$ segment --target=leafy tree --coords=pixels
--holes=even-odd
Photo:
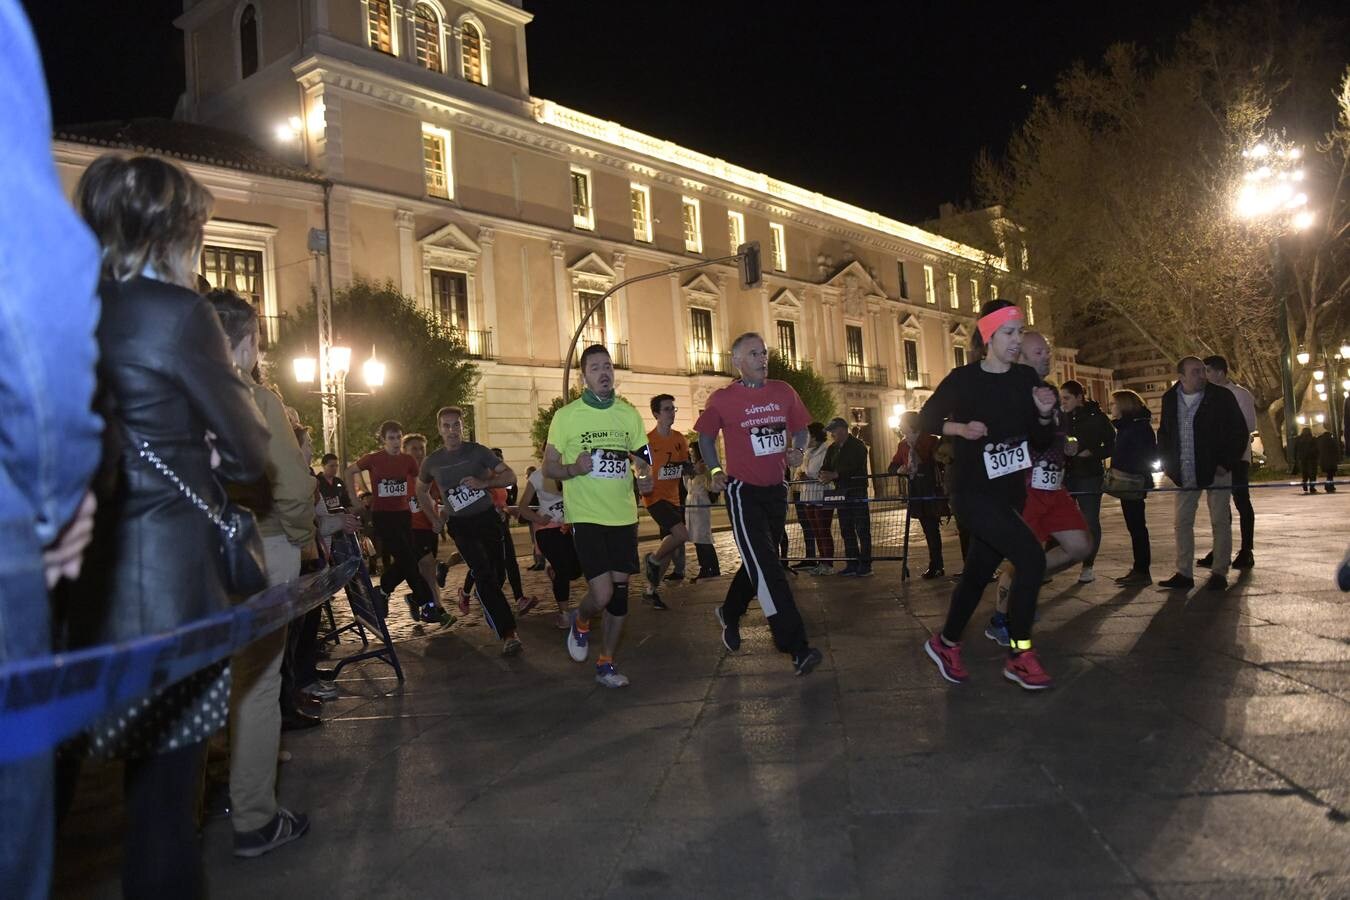
[[[372,347],[387,367],[386,384],[367,397],[348,394],[346,424],[349,454],[352,458],[377,446],[375,431],[385,419],[398,419],[409,432],[421,432],[435,442],[436,429],[435,412],[440,406],[465,404],[472,400],[479,375],[456,332],[445,330],[392,285],[358,281],[335,295],[332,305],[334,343],[353,348],[351,370],[346,383],[351,392],[367,391],[360,370]],[[291,360],[302,355],[317,356],[317,323],[315,303],[311,302],[286,318],[278,341],[267,351],[267,377],[281,388],[287,402],[297,408],[304,423],[318,427],[322,420],[320,400],[313,387],[296,384],[291,373]]]
[[[796,366],[782,351],[773,351],[769,356],[768,377],[786,382],[797,391],[813,420],[826,422],[838,414],[839,400],[824,380],[808,361]]]
[[[1074,333],[1086,356],[1104,349],[1125,353],[1131,343],[1171,362],[1186,354],[1228,356],[1234,376],[1256,395],[1263,443],[1273,463],[1279,464],[1281,407],[1277,299],[1287,297],[1296,344],[1339,339],[1350,283],[1347,151],[1350,147],[1350,86],[1326,62],[1344,60],[1334,49],[1345,32],[1345,21],[1302,26],[1269,3],[1259,3],[1198,16],[1166,54],[1152,55],[1132,46],[1113,46],[1097,69],[1079,63],[1061,76],[1052,96],[1039,98],[1000,162],[983,159],[975,171],[983,203],[1003,204],[1025,230],[1034,280],[1051,288],[1063,333]],[[1279,234],[1284,223],[1243,220],[1234,214],[1234,202],[1246,165],[1241,153],[1284,121],[1335,123],[1321,142],[1292,134],[1291,138],[1307,145],[1306,189],[1319,213],[1318,225],[1303,234]],[[1301,371],[1296,396],[1308,383]],[[1339,98],[1329,90],[1340,80]]]

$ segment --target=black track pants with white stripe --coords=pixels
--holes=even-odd
[[[785,526],[787,499],[787,488],[782,484],[765,487],[729,479],[725,494],[734,537],[742,559],[742,566],[730,585],[723,606],[723,614],[729,620],[737,620],[744,615],[752,598],[757,599],[767,619],[777,648],[795,657],[809,648],[805,627],[794,600],[788,579],[777,554],[778,540]]]

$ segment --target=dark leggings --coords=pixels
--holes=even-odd
[[[720,562],[714,545],[710,543],[706,544],[695,543],[700,568],[699,577],[708,577],[720,575]]]
[[[514,598],[518,600],[524,596],[520,572],[508,521],[498,518],[501,523],[502,541],[502,555],[496,566],[499,587],[509,579],[512,587]],[[472,592],[475,582],[475,577],[471,569],[466,575],[463,589],[466,594]]]
[[[1146,522],[1145,499],[1134,500],[1122,499],[1120,503],[1123,516],[1131,539],[1133,555],[1133,571],[1144,573],[1149,572],[1151,565],[1151,553],[1150,538]]]
[[[942,632],[949,642],[957,642],[978,605],[985,588],[1002,560],[1007,559],[1015,567],[1010,596],[1008,629],[1011,640],[1029,640],[1039,590],[1045,571],[1045,553],[1035,536],[1016,511],[1000,498],[977,494],[958,494],[952,497],[958,520],[966,525],[970,534],[970,545],[961,579],[952,594],[947,621]]]
[[[389,596],[402,581],[407,580],[413,598],[419,607],[433,601],[433,596],[430,589],[418,568],[418,558],[414,547],[411,522],[411,513],[406,511],[397,512],[371,511],[372,523],[375,535],[392,558],[392,564],[384,568],[380,578],[380,589]]]
[[[570,598],[570,583],[581,575],[580,565],[571,536],[560,528],[549,527],[536,530],[535,539],[541,552],[552,568],[552,588],[554,597],[560,608],[565,608]]]
[[[124,784],[127,827],[123,833],[122,875],[124,896],[130,898],[156,897],[195,898],[205,896],[205,877],[195,815],[196,804],[201,788],[201,776],[205,742],[200,742],[146,758],[126,761],[124,773]]]
[[[939,519],[938,515],[924,515],[919,517],[927,547],[930,567],[934,569],[944,568],[943,553]]]
[[[1316,461],[1305,461],[1300,462],[1302,481],[1302,485],[1305,490],[1311,487],[1315,489],[1317,477],[1317,470]]]

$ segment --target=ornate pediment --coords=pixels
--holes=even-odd
[[[899,317],[898,322],[900,329],[907,335],[917,335],[921,333],[922,327],[922,323],[918,316],[911,313],[902,313]]]
[[[458,226],[452,223],[438,228],[420,239],[423,252],[424,266],[447,266],[468,271],[475,271],[481,254],[481,246],[473,240]]]
[[[771,314],[776,318],[794,321],[800,321],[803,308],[803,303],[791,289],[783,288],[770,301]]]
[[[838,289],[846,317],[860,319],[866,315],[870,306],[876,309],[876,304],[885,299],[885,294],[864,266],[855,259],[844,265],[836,274],[827,280],[826,284]]]
[[[681,287],[687,303],[716,310],[720,302],[722,294],[721,288],[718,283],[704,273],[698,273]]]
[[[589,252],[567,267],[574,285],[581,290],[605,291],[613,286],[617,278],[615,271],[608,263],[595,252]]]

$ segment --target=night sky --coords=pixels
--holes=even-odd
[[[935,216],[939,202],[971,200],[971,165],[981,148],[1001,149],[1037,94],[1051,90],[1056,74],[1077,60],[1097,61],[1109,44],[1125,40],[1163,49],[1201,6],[1197,0],[1141,0],[1126,5],[1049,0],[1033,3],[972,4],[955,2],[823,4],[811,15],[771,14],[790,5],[777,2],[674,2],[670,0],[525,0],[536,19],[527,29],[532,93],[912,223]],[[43,48],[57,124],[141,116],[169,116],[183,85],[181,36],[171,24],[182,2],[159,0],[113,3],[33,0],[25,3]]]

